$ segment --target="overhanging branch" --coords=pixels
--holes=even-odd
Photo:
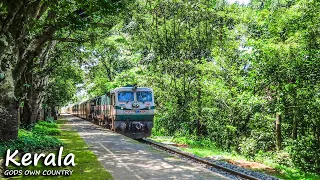
[[[79,43],[83,43],[88,42],[91,40],[89,39],[82,39],[68,38],[53,38],[53,40],[56,40],[60,42],[66,42]]]

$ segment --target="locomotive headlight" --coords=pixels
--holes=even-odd
[[[153,123],[152,122],[148,122],[147,124],[147,128],[150,129],[152,129],[153,125]]]
[[[122,105],[121,108],[122,111],[124,109]]]
[[[137,102],[133,102],[132,105],[132,107],[139,107],[139,103]]]
[[[148,109],[150,110],[151,108],[149,105]]]

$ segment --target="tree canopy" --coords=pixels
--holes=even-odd
[[[221,149],[232,150],[252,158],[259,152],[276,152],[283,151],[289,154],[293,165],[307,171],[320,172],[320,90],[319,82],[320,72],[320,2],[313,0],[253,0],[248,4],[231,4],[223,0],[205,0],[189,1],[175,0],[153,1],[141,0],[132,2],[91,0],[87,1],[55,1],[37,0],[33,1],[2,1],[0,7],[2,23],[0,27],[0,77],[1,89],[0,102],[1,140],[7,140],[16,137],[17,125],[16,103],[24,102],[22,123],[29,124],[36,121],[43,102],[53,106],[64,106],[71,101],[76,102],[75,94],[80,88],[85,89],[90,98],[102,95],[113,88],[136,83],[140,86],[145,86],[154,88],[157,107],[156,112],[154,135],[186,136],[194,139],[207,138]],[[8,132],[5,127],[14,127]]]

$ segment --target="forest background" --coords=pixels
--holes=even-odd
[[[253,159],[260,154],[274,157],[281,165],[298,168],[306,172],[320,173],[320,68],[320,2],[313,0],[253,0],[246,4],[230,3],[220,0],[204,0],[190,1],[176,0],[154,1],[141,0],[137,1],[57,1],[36,0],[32,1],[1,1],[0,12],[1,18],[0,67],[0,113],[0,133],[2,142],[17,139],[19,126],[27,126],[39,120],[38,113],[46,106],[50,107],[65,106],[71,101],[76,102],[104,94],[113,88],[129,84],[151,87],[155,90],[156,114],[153,135],[183,137],[208,142],[212,146],[227,151],[232,151]],[[21,106],[23,116],[18,120],[17,107]]]

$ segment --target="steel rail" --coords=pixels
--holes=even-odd
[[[162,144],[146,139],[141,139],[140,142],[153,145],[165,150],[170,151],[172,152],[196,161],[221,170],[229,173],[233,175],[235,175],[245,179],[252,180],[258,180],[260,179],[243,173],[241,173],[237,171],[215,164],[215,163],[204,160],[198,157],[195,157],[189,154],[184,153],[170,148],[165,146],[166,145],[160,145]]]

